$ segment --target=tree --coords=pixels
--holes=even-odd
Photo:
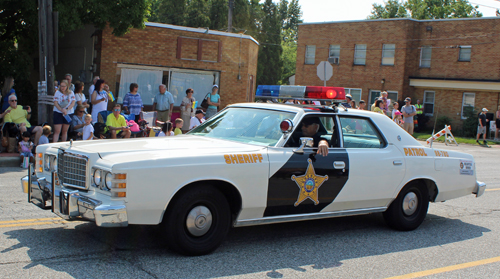
[[[237,31],[241,31],[248,30],[250,23],[249,4],[248,0],[234,0],[234,5],[235,5],[233,13],[233,26]]]
[[[261,45],[259,50],[257,78],[257,84],[277,84],[282,78],[282,64],[281,56],[282,52],[281,39],[281,29],[278,8],[271,0],[266,0],[261,8],[265,16],[262,21],[262,30],[260,40]]]
[[[298,0],[292,0],[289,5],[288,11],[288,15],[289,19],[287,25],[283,28],[287,29],[291,29],[293,30],[292,35],[294,40],[297,41],[298,27],[299,24],[303,22],[301,18],[302,16],[301,8],[298,2]]]
[[[208,0],[190,0],[187,9],[187,17],[185,23],[186,26],[193,27],[210,27],[210,21],[209,14],[210,10]]]
[[[373,9],[370,16],[367,18],[371,19],[392,18],[404,18],[408,17],[408,14],[404,5],[402,2],[400,4],[399,0],[388,0],[390,1],[383,3],[386,5],[382,5],[374,3],[373,5]]]
[[[151,10],[150,18],[155,18],[158,22],[176,25],[184,26],[186,22],[187,12],[187,5],[186,0],[155,0],[160,3],[151,7],[159,7],[155,10]]]
[[[373,4],[373,8],[371,14],[368,18],[371,19],[409,17],[416,19],[437,19],[454,18],[477,17],[482,17],[482,13],[477,10],[479,6],[472,6],[468,0],[408,0],[404,3],[397,0],[389,0],[388,2],[384,2],[384,5]],[[404,12],[402,7],[404,7]]]
[[[33,67],[31,58],[34,53],[38,53],[38,10],[37,1],[29,0],[1,0],[0,17],[0,54],[0,72],[1,78],[12,75],[17,81],[15,87],[21,93],[20,87],[24,84],[30,84],[28,78]],[[87,24],[91,24],[98,28],[103,29],[108,23],[115,35],[123,35],[131,28],[143,28],[145,19],[149,12],[150,0],[72,0],[70,6],[67,1],[53,0],[53,10],[59,12],[59,36],[63,36],[65,32],[76,30]],[[23,91],[23,94],[35,93],[31,91]]]
[[[223,30],[227,30],[228,5],[228,1],[226,0],[212,0],[211,6],[210,9],[210,29],[222,31]]]

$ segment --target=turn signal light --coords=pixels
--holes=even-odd
[[[126,174],[115,174],[115,179],[126,179]]]

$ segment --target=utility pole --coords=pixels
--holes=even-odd
[[[53,12],[53,4],[52,0],[38,0],[39,32],[39,77],[41,82],[46,84],[46,92],[49,96],[54,95],[55,90],[54,86],[55,60],[57,61],[58,43],[58,27],[58,14]],[[47,96],[41,96],[38,94],[38,123],[48,122],[50,125],[53,122],[52,115],[49,105],[52,103]]]
[[[228,2],[229,6],[228,13],[228,28],[227,32],[228,32],[232,33],[233,29],[232,25],[232,21],[234,5],[234,0],[229,0]]]

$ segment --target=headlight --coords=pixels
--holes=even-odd
[[[51,156],[50,156],[46,154],[44,157],[44,170],[46,171],[50,171],[51,169]]]
[[[108,191],[109,190],[110,190],[112,186],[112,181],[113,177],[112,173],[110,173],[108,172],[105,177],[105,185]]]
[[[93,181],[95,186],[99,187],[99,186],[101,182],[101,170],[96,169],[95,171],[94,169],[93,177]]]

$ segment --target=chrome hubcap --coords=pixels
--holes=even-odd
[[[203,206],[197,206],[190,211],[187,217],[186,221],[186,225],[188,232],[194,236],[201,236],[207,233],[211,226],[212,222],[212,215],[210,211],[207,207]]]
[[[402,205],[404,214],[409,216],[416,212],[418,205],[418,199],[417,195],[413,192],[408,192],[404,198],[403,203]]]

